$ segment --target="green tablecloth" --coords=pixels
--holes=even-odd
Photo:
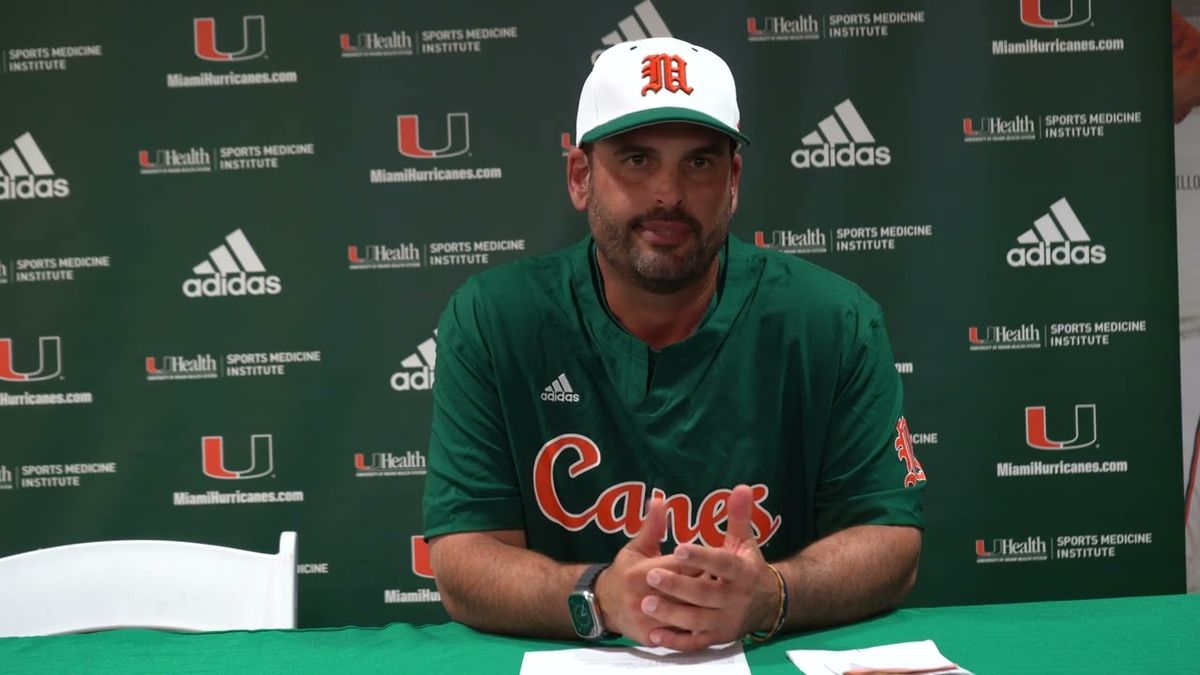
[[[1200,673],[1200,595],[1192,595],[901,610],[869,621],[829,630],[791,636],[769,644],[747,648],[747,656],[754,674],[799,674],[784,654],[787,649],[846,649],[933,638],[945,656],[980,675],[995,673]],[[0,639],[0,673],[50,672],[127,673],[221,673],[372,672],[437,674],[518,673],[524,651],[580,647],[578,643],[519,639],[483,634],[457,624],[421,626],[394,624],[380,628],[350,628],[186,634],[144,630],[122,630],[80,635]]]

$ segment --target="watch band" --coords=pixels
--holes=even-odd
[[[574,590],[579,591],[586,590],[594,592],[595,590],[594,586],[601,572],[611,565],[611,563],[596,563],[588,566],[581,575],[577,581]]]

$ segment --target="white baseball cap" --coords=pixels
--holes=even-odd
[[[728,64],[713,52],[675,38],[660,37],[637,40],[614,45],[600,54],[583,86],[578,107],[576,137],[579,145],[647,125],[673,121],[695,123],[718,130],[747,145],[750,141],[739,131],[740,117],[734,80]]]

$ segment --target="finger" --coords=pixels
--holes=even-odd
[[[696,633],[674,630],[667,628],[657,628],[649,632],[649,640],[652,645],[664,647],[683,652],[688,652],[700,650],[717,643],[713,635],[706,633]]]
[[[643,613],[657,621],[672,627],[692,632],[709,631],[716,627],[721,619],[722,615],[718,610],[677,602],[665,597],[657,595],[647,595],[641,599],[640,608]]]
[[[689,544],[683,544],[676,547],[673,555],[683,564],[701,569],[708,573],[724,579],[735,579],[743,572],[744,562],[733,550],[717,549]]]
[[[661,542],[665,535],[667,522],[665,502],[660,498],[653,498],[648,502],[645,515],[640,529],[633,540],[627,545],[647,557],[652,557],[660,555]]]
[[[705,608],[714,608],[723,607],[726,602],[724,585],[705,574],[699,577],[678,574],[664,568],[654,568],[646,574],[646,584],[670,599]]]
[[[753,504],[753,494],[751,488],[744,484],[740,484],[734,488],[727,504],[728,518],[726,532],[726,537],[723,548],[731,550],[737,550],[743,542],[755,541],[751,523],[751,516]]]

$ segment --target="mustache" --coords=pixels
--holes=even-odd
[[[645,222],[650,220],[679,222],[687,224],[694,233],[702,229],[699,220],[682,209],[655,209],[630,219],[628,223],[629,227],[632,228],[643,226]]]

